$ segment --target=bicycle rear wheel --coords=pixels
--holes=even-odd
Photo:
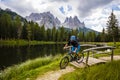
[[[60,67],[61,69],[65,69],[69,62],[69,60],[68,56],[66,56],[62,58],[60,62]]]
[[[79,63],[81,63],[82,62],[84,58],[84,54],[82,53],[78,54],[80,55],[77,54],[76,58],[76,62]]]

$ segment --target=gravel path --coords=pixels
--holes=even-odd
[[[36,79],[37,80],[58,80],[60,77],[61,76],[64,74],[71,72],[73,72],[75,69],[73,67],[69,66],[67,67],[66,68],[66,69],[59,70],[55,71],[50,71],[41,76]],[[100,57],[99,59],[101,60],[110,61],[111,59],[111,57]],[[119,55],[115,55],[114,58],[114,60],[120,60],[120,56]],[[89,62],[93,62],[91,61],[89,60]],[[94,61],[94,60],[93,59],[93,61]],[[79,64],[79,66],[80,66],[80,65]]]
[[[69,66],[67,67],[66,68],[66,69],[59,70],[55,71],[52,71],[45,73],[45,75],[39,77],[35,80],[58,80],[61,75],[62,77],[62,75],[67,73],[72,72],[75,70],[73,67]]]
[[[111,57],[100,57],[99,59],[107,61],[110,61],[111,59]],[[113,60],[120,60],[120,55],[114,55],[113,58]]]

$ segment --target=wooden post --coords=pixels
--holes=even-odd
[[[114,50],[112,49],[111,57],[111,61],[113,61]]]
[[[95,53],[92,49],[92,57],[94,57],[94,53]]]
[[[89,55],[89,51],[88,51],[86,59],[86,66],[88,66],[88,61]]]

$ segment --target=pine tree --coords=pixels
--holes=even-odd
[[[32,21],[30,22],[31,30],[31,40],[35,40],[34,39],[35,27],[35,23]]]
[[[79,41],[83,41],[83,32],[79,32],[78,36],[79,40]]]
[[[26,31],[27,29],[27,38],[29,42],[31,39],[31,29],[30,24],[27,24]]]
[[[26,22],[24,22],[24,25],[22,31],[22,39],[27,39],[27,29],[28,23]]]
[[[113,39],[114,45],[115,47],[116,44],[116,40],[118,39],[119,33],[118,35],[119,31],[118,24],[118,20],[117,20],[115,15],[114,14],[112,9],[111,15],[108,17],[107,26],[107,30],[109,36],[111,36],[109,37]]]
[[[61,29],[59,30],[60,32],[59,37],[60,35],[60,41],[63,42],[61,41],[65,40],[66,36],[65,35],[65,30],[63,26],[59,28]]]
[[[19,16],[17,16],[15,20],[16,20],[17,33],[17,38],[20,39],[22,31],[22,24]]]
[[[41,34],[40,37],[41,35],[41,40],[45,40],[45,29],[44,24],[41,28]]]
[[[41,36],[39,35],[41,34],[40,31],[41,31],[40,26],[36,23],[35,22],[34,31],[34,40],[40,40]]]
[[[0,36],[1,40],[3,37],[3,39],[7,39],[11,38],[11,34],[9,33],[11,33],[12,21],[11,16],[9,14],[5,13],[3,13],[0,17]]]
[[[47,41],[51,41],[51,36],[52,32],[51,34],[51,29],[48,28],[46,33],[47,35]]]
[[[101,35],[101,41],[104,42],[105,42],[106,38],[105,29],[103,28]]]
[[[56,27],[53,27],[52,30],[52,41],[55,41],[55,37],[56,31]]]

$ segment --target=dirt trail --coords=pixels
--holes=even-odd
[[[99,59],[107,61],[111,61],[111,57],[100,57]],[[113,60],[120,60],[120,55],[114,55],[113,58]]]
[[[55,71],[52,71],[45,73],[45,75],[39,77],[35,80],[58,80],[61,75],[62,77],[62,75],[67,73],[72,72],[75,70],[73,67],[69,66],[67,67],[66,68],[66,69],[59,70]]]
[[[65,67],[67,68],[65,69],[54,71],[50,71],[46,73],[42,76],[39,77],[35,80],[58,80],[60,77],[61,76],[64,74],[71,72],[73,72],[75,69],[71,66],[67,66],[69,67]],[[98,59],[103,60],[107,61],[106,62],[111,60],[111,57],[101,57]],[[114,56],[114,60],[120,60],[120,56],[119,55],[115,55],[117,56]],[[89,63],[92,63],[97,61],[95,59],[91,59],[90,61],[89,59]],[[79,67],[83,66],[81,65],[80,63]],[[74,63],[73,65],[75,65]]]

